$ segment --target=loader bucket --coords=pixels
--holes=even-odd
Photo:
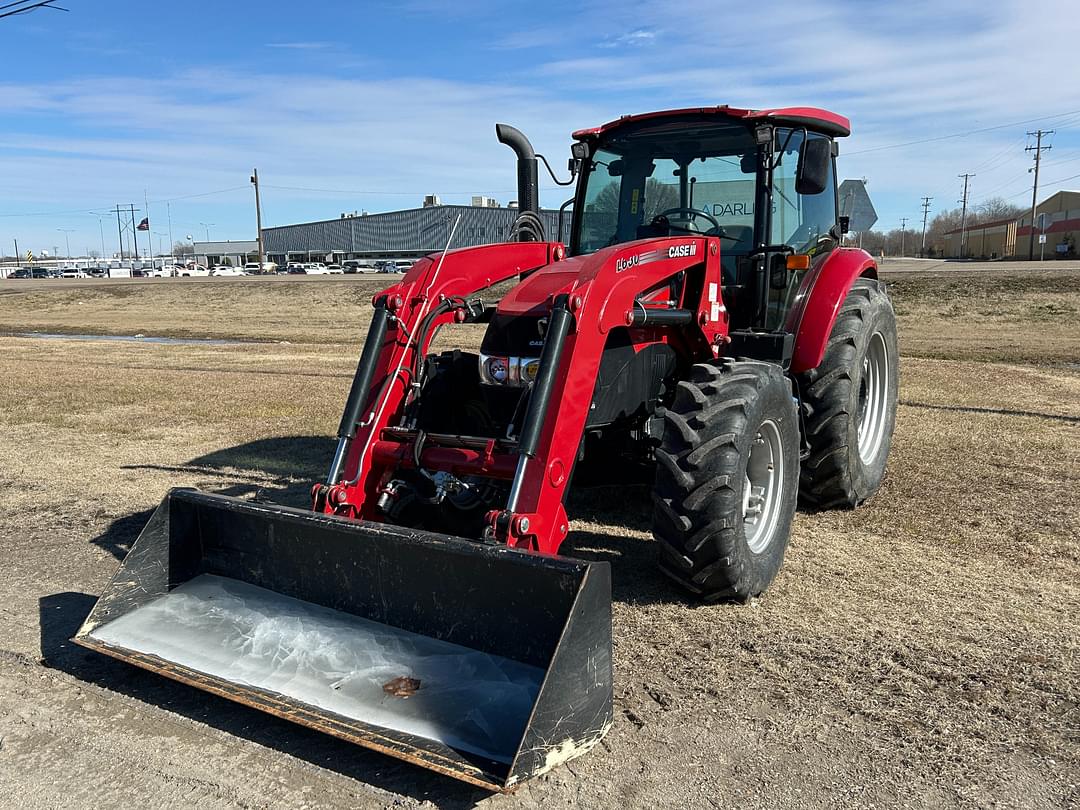
[[[316,513],[179,489],[166,495],[74,639],[76,643],[238,702],[489,789],[502,790],[588,750],[610,727],[612,708],[610,577],[608,564],[545,556],[372,522],[356,522]]]

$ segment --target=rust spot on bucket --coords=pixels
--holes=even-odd
[[[382,686],[383,691],[389,695],[402,698],[407,698],[414,694],[420,688],[421,680],[405,676],[401,676],[391,680]]]

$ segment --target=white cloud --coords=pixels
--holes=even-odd
[[[298,42],[289,42],[267,43],[264,47],[282,49],[305,50],[324,50],[335,46],[332,42],[312,41],[300,41]]]
[[[922,194],[936,196],[935,209],[950,206],[959,190],[956,174],[976,170],[973,197],[1021,192],[1028,181],[1022,125],[903,148],[866,151],[883,146],[1080,110],[1080,88],[1072,80],[1080,23],[1068,0],[1045,0],[1037,15],[1013,2],[909,2],[904,5],[770,0],[747,6],[701,4],[689,10],[683,0],[654,0],[646,5],[609,2],[583,6],[574,26],[507,33],[489,48],[522,49],[542,42],[543,61],[484,56],[499,62],[489,82],[405,75],[384,79],[385,67],[353,79],[326,73],[243,73],[213,65],[156,79],[88,77],[66,82],[0,85],[0,110],[21,125],[0,135],[0,173],[7,189],[0,213],[100,206],[118,200],[173,197],[245,185],[250,167],[257,164],[267,189],[264,201],[270,224],[364,207],[371,210],[415,204],[422,193],[441,193],[446,200],[488,191],[508,200],[513,186],[512,156],[493,139],[493,124],[502,120],[520,126],[559,167],[570,131],[630,113],[672,107],[817,105],[850,116],[854,134],[840,149],[844,176],[866,176],[882,217],[912,215]],[[250,195],[241,192],[176,204],[173,215],[197,222],[206,210],[221,230],[250,231]],[[1080,173],[1068,150],[1080,145],[1078,117],[1047,122],[1059,130],[1054,157],[1063,162],[1048,180]],[[51,241],[56,221],[0,217],[0,236],[15,225]],[[410,193],[339,195],[284,191],[282,186]],[[331,42],[271,42],[295,50],[319,50]],[[546,195],[546,204],[561,203],[565,189]],[[597,41],[597,31],[616,32]]]

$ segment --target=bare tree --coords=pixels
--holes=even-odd
[[[189,256],[194,254],[194,248],[192,244],[181,241],[175,241],[173,247],[173,254],[179,256]]]

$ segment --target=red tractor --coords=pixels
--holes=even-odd
[[[841,245],[847,223],[838,214],[835,172],[836,139],[850,134],[846,118],[815,108],[748,110],[723,106],[635,115],[575,133],[570,168],[577,178],[568,242],[547,234],[538,207],[538,157],[519,130],[499,124],[496,136],[518,154],[519,214],[505,243],[441,252],[417,262],[402,280],[373,297],[374,315],[346,404],[330,474],[313,489],[315,515],[194,493],[171,492],[77,640],[83,644],[479,784],[503,788],[587,750],[611,724],[610,601],[607,566],[555,556],[571,529],[565,498],[576,471],[598,460],[601,469],[634,464],[655,467],[653,531],[663,572],[704,600],[745,600],[763,592],[780,569],[798,499],[813,508],[854,507],[877,491],[884,473],[895,419],[898,364],[894,313],[870,255]],[[274,664],[245,666],[243,680],[235,675],[236,656],[207,664],[205,651],[161,646],[146,629],[153,609],[164,633],[165,602],[187,587],[193,627],[224,604],[220,592],[239,601],[226,634],[250,638],[246,617],[263,596],[228,584],[234,581],[342,615],[326,622],[362,620],[509,661],[504,680],[530,684],[517,705],[508,694],[461,697],[468,706],[490,703],[504,729],[488,717],[464,733],[459,712],[424,730],[316,693],[329,664],[314,663],[311,689],[279,688]],[[400,673],[357,701],[409,703],[412,714],[438,711],[434,684],[473,678],[447,675],[407,657],[395,662]],[[461,324],[485,324],[480,352],[429,352],[437,332]],[[303,615],[307,607],[267,603],[255,613]],[[376,643],[352,627],[348,655]],[[218,601],[189,581],[210,576]],[[216,631],[203,627],[192,638],[196,648]],[[106,620],[103,605],[122,617]]]

